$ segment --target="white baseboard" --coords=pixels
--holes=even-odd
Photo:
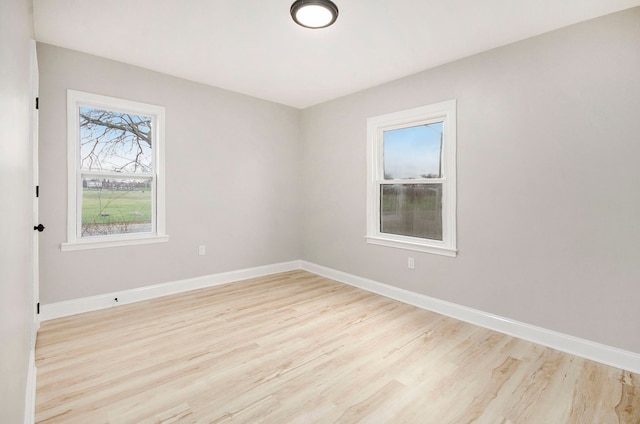
[[[301,268],[300,261],[293,261],[227,272],[159,284],[83,298],[41,305],[40,316],[40,322],[68,316],[161,297],[193,290],[215,286],[252,278],[299,269]],[[113,301],[117,298],[118,302]]]
[[[35,364],[35,351],[33,348],[30,352],[29,359],[25,399],[24,424],[32,424],[35,422],[36,380],[37,370]]]
[[[640,354],[605,345],[488,313],[399,288],[361,277],[305,261],[287,262],[199,277],[84,298],[43,305],[41,307],[40,322],[53,319],[116,306],[114,298],[118,298],[117,306],[164,296],[282,272],[300,269],[400,301],[424,309],[428,310],[473,324],[581,357],[636,373],[640,373]]]
[[[506,318],[434,298],[381,283],[304,261],[301,261],[301,268],[309,272],[369,291],[424,309],[525,340],[552,348],[557,350],[635,373],[640,373],[640,354],[601,344]]]

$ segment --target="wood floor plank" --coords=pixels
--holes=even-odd
[[[640,376],[465,323],[301,271],[293,271],[45,322],[38,333],[36,353],[37,378],[36,417],[37,423],[184,423],[469,423],[506,424],[569,423],[640,424]]]

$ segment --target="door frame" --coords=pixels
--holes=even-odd
[[[30,185],[32,204],[32,220],[35,226],[39,225],[39,201],[37,188],[39,184],[38,127],[38,116],[39,74],[36,45],[35,39],[30,41],[30,102],[29,125],[29,138],[31,158],[31,178]],[[30,252],[31,266],[32,321],[31,336],[31,347],[35,350],[36,337],[40,324],[38,315],[39,309],[39,232],[34,230],[31,239],[31,254]]]

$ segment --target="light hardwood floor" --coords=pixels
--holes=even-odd
[[[543,424],[640,423],[640,376],[553,350],[423,310],[302,271],[295,271],[44,322],[37,338],[37,394],[36,421],[40,423],[342,423],[528,423]]]

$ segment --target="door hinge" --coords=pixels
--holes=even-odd
[[[36,306],[36,313],[39,314],[40,314],[40,303],[38,302]]]
[[[39,109],[39,97],[36,97],[35,100],[35,108],[38,109]]]
[[[39,196],[39,186],[40,185],[36,186],[36,190],[35,191],[37,199]]]

